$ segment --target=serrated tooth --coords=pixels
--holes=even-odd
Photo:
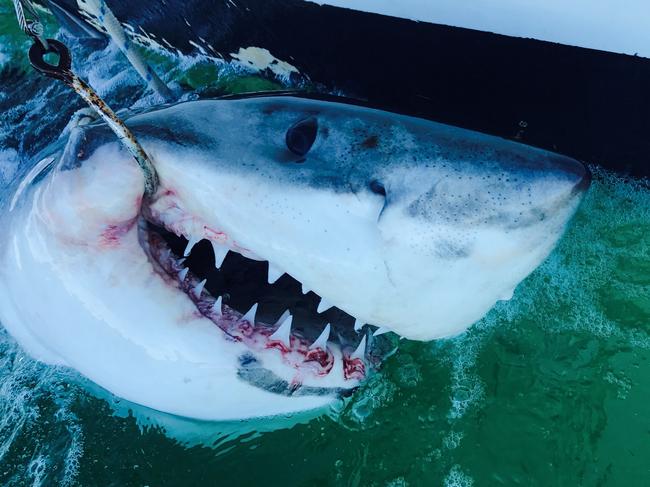
[[[390,332],[391,330],[385,327],[379,327],[373,334],[373,336],[377,336]]]
[[[214,253],[215,261],[215,266],[218,270],[221,267],[229,251],[229,248],[216,242],[211,241]]]
[[[291,329],[293,317],[290,315],[280,326],[269,338],[273,340],[279,341],[286,345],[289,349],[291,346],[290,339],[291,333]]]
[[[191,236],[185,249],[184,253],[184,257],[188,257],[191,253],[192,249],[200,240],[199,238],[192,236]]]
[[[354,325],[354,329],[356,332],[360,332],[363,327],[364,324],[358,319],[355,319]]]
[[[324,298],[321,298],[321,300],[317,308],[317,313],[321,313],[324,311],[333,307],[333,305]]]
[[[284,273],[284,272],[274,266],[269,262],[268,271],[268,283],[271,284],[275,283]]]
[[[197,299],[201,297],[201,294],[207,282],[207,279],[204,279],[196,285],[193,289],[193,293],[194,295]]]
[[[222,298],[220,295],[215,302],[212,307],[212,311],[217,314],[221,316],[222,314]]]
[[[170,259],[171,255],[171,249],[167,248],[161,254],[161,260],[166,261]]]
[[[258,307],[258,303],[256,303],[240,318],[239,322],[246,321],[248,321],[250,324],[255,325],[255,318]]]
[[[289,309],[285,310],[275,323],[274,326],[278,326],[284,322],[291,314]]]
[[[330,334],[331,327],[329,323],[328,323],[322,332],[319,336],[309,348],[311,350],[319,348],[325,351]]]
[[[187,259],[185,258],[180,258],[182,259],[178,259],[176,262],[178,266],[183,266]]]
[[[178,277],[181,282],[185,280],[186,277],[189,270],[189,268],[185,267],[178,273]]]
[[[355,359],[355,358],[364,359],[366,346],[366,336],[364,335],[361,340],[356,350],[351,354],[350,358]]]
[[[310,292],[311,290],[306,285],[301,283],[302,290],[302,294],[306,294]]]

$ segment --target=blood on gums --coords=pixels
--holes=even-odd
[[[344,375],[345,379],[357,379],[359,380],[365,378],[365,364],[361,359],[357,358],[344,358],[343,362],[344,370]]]
[[[320,348],[308,351],[305,356],[305,362],[316,362],[324,369],[322,375],[325,375],[330,372],[333,367],[334,363],[333,357],[326,351]]]
[[[204,230],[206,234],[211,234],[214,236],[212,237],[207,236],[206,238],[210,239],[211,240],[216,240],[224,242],[227,240],[227,234],[223,232],[214,230],[206,226],[204,226]]]
[[[269,349],[273,348],[278,349],[281,353],[285,354],[290,352],[292,350],[286,346],[282,341],[275,340],[271,340],[266,344],[266,348]]]
[[[249,337],[253,336],[255,330],[253,325],[247,321],[239,324],[239,327],[241,331],[241,332],[245,337]]]

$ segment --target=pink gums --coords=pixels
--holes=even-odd
[[[178,236],[186,236],[189,240],[190,235],[195,237],[204,238],[212,242],[226,246],[242,254],[250,257],[254,257],[250,250],[240,245],[232,239],[226,232],[212,228],[203,222],[198,218],[186,212],[176,191],[170,188],[161,189],[159,195],[150,204],[143,207],[143,214],[148,220],[156,222],[167,230]]]

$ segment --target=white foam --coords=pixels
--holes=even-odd
[[[34,486],[58,484],[66,486],[73,484],[78,472],[78,460],[83,452],[83,431],[70,407],[76,396],[74,388],[64,388],[63,384],[69,381],[69,373],[55,367],[49,367],[30,359],[4,330],[0,330],[0,458],[5,474],[21,485],[27,477]],[[58,432],[57,444],[61,446],[53,452],[47,440],[43,441],[38,432],[45,424],[48,431]],[[28,465],[24,465],[23,456],[31,456]],[[59,404],[55,412],[49,407],[52,403]]]
[[[474,480],[468,474],[464,473],[459,465],[454,465],[447,476],[444,481],[444,487],[472,487],[474,484]]]
[[[297,68],[289,63],[281,60],[272,55],[267,49],[252,46],[245,48],[240,48],[237,53],[231,53],[231,56],[244,66],[244,67],[258,71],[262,71],[268,69],[272,71],[279,78],[288,80],[291,74],[299,72]]]
[[[8,184],[14,177],[17,171],[20,160],[18,153],[13,149],[7,148],[9,149],[0,149],[0,185]]]
[[[32,487],[39,487],[44,484],[46,478],[46,474],[48,463],[48,457],[42,454],[38,454],[37,456],[31,459],[27,467],[26,472],[27,476],[32,482]]]
[[[535,272],[518,293],[519,307],[517,315],[527,309],[529,314],[539,315],[539,321],[546,331],[556,333],[570,330],[589,333],[602,338],[610,337],[622,340],[632,347],[650,348],[650,336],[641,329],[621,325],[619,316],[612,317],[602,303],[601,293],[604,289],[615,290],[621,299],[628,303],[647,294],[647,287],[620,275],[620,266],[624,263],[642,261],[650,256],[650,241],[644,236],[650,226],[650,190],[637,183],[631,183],[604,171],[596,171],[595,179],[575,222],[561,242],[557,251]],[[617,245],[617,238],[627,239]],[[542,298],[538,292],[543,287],[544,293]],[[570,309],[568,318],[563,309]]]

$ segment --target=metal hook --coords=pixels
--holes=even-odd
[[[47,49],[41,42],[35,41],[29,50],[28,56],[30,63],[36,70],[45,75],[62,81],[71,86],[73,79],[73,74],[71,70],[71,57],[68,49],[64,44],[54,39],[47,39]],[[44,56],[49,53],[53,53],[58,54],[59,58],[57,65],[53,65],[44,60]]]

